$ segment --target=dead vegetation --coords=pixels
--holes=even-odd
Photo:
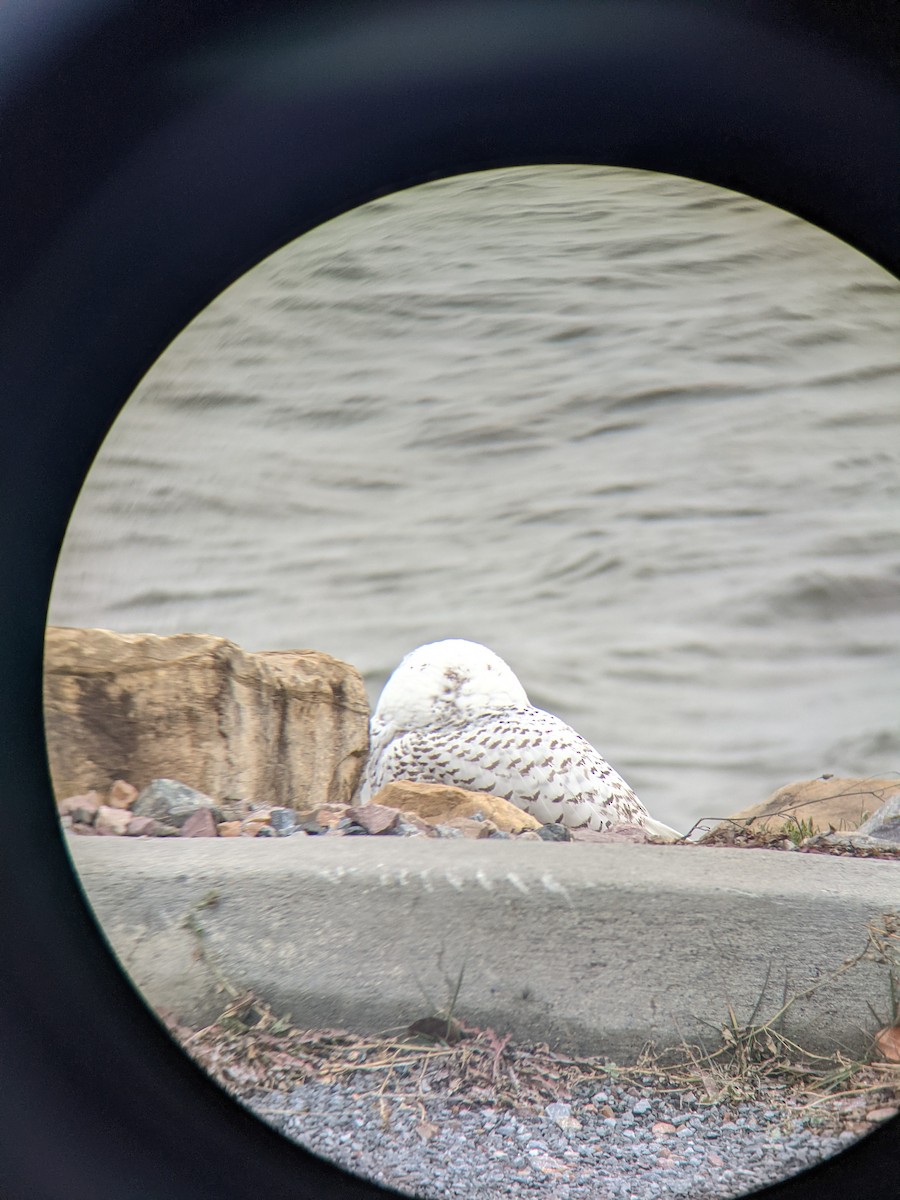
[[[861,952],[809,988],[787,996],[770,1016],[760,1017],[770,981],[767,977],[753,1011],[742,1021],[730,1005],[721,1024],[711,1026],[710,1046],[688,1041],[661,1051],[648,1044],[634,1065],[620,1065],[599,1056],[574,1056],[553,1051],[546,1043],[518,1043],[492,1029],[467,1026],[454,1012],[462,975],[447,1011],[424,1017],[405,1028],[368,1037],[340,1029],[299,1029],[255,995],[239,995],[225,980],[220,983],[232,999],[213,1023],[195,1031],[168,1020],[170,1031],[213,1079],[264,1116],[281,1112],[271,1096],[307,1082],[344,1083],[356,1094],[382,1104],[396,1102],[417,1107],[424,1122],[428,1098],[440,1098],[454,1105],[482,1105],[519,1110],[540,1108],[555,1101],[585,1100],[604,1083],[672,1097],[693,1093],[701,1105],[760,1102],[833,1131],[847,1128],[859,1133],[900,1107],[900,916],[887,916],[871,927]],[[807,999],[865,960],[871,958],[885,966],[885,1009],[872,1014],[875,1029],[868,1054],[857,1059],[839,1050],[827,1055],[810,1053],[784,1032],[785,1016],[796,1002]],[[253,1096],[265,1095],[264,1105],[252,1104]]]

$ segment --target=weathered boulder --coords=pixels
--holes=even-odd
[[[51,774],[58,799],[96,789],[104,794],[117,779],[127,780],[140,790],[157,777],[173,777],[222,801],[239,796],[262,804],[304,809],[323,802],[350,802],[368,750],[368,703],[362,679],[353,666],[311,650],[248,653],[225,639],[204,635],[121,634],[105,630],[49,627],[46,634],[44,674],[45,725]]]
[[[477,813],[486,820],[492,821],[497,829],[513,833],[543,828],[538,820],[502,798],[447,785],[404,781],[387,783],[373,798],[373,803],[400,810],[404,813],[413,813],[432,825],[446,824],[453,818],[474,817]]]
[[[735,813],[729,820],[753,822],[754,826],[775,829],[793,821],[812,823],[814,832],[827,832],[832,828],[839,831],[856,830],[890,798],[900,794],[900,778],[845,778],[824,776],[816,779],[791,783],[779,789],[768,800]]]
[[[162,778],[156,778],[141,791],[134,802],[132,812],[135,817],[148,816],[167,825],[180,828],[202,808],[215,810],[215,800],[208,795],[177,780]]]

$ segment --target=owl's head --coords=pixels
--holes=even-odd
[[[483,645],[462,639],[448,639],[421,646],[407,654],[385,684],[374,714],[374,722],[409,729],[452,721],[471,719],[484,713],[514,707],[528,707],[529,703],[525,690],[511,669],[499,656]]]

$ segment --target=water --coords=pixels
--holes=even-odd
[[[281,251],[227,291],[186,330],[148,374],[103,446],[73,516],[52,596],[51,622],[131,631],[215,633],[253,649],[314,647],[357,664],[374,696],[404,652],[427,640],[458,635],[485,642],[510,662],[535,703],[561,715],[598,747],[630,782],[655,816],[681,829],[763,799],[778,785],[824,772],[883,773],[900,770],[897,682],[900,659],[900,283],[850,248],[782,211],[690,181],[617,169],[563,167],[498,171],[432,183],[344,215]]]

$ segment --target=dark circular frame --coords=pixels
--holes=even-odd
[[[0,455],[0,654],[0,796],[6,808],[0,881],[4,984],[0,990],[0,1192],[39,1200],[270,1197],[389,1195],[292,1145],[227,1097],[170,1039],[115,963],[86,905],[63,844],[51,799],[42,725],[42,648],[50,586],[71,509],[102,438],[139,379],[184,325],[228,284],[274,250],[323,221],[370,199],[435,177],[502,166],[566,162],[626,166],[685,175],[747,193],[820,224],[900,276],[900,12],[890,0],[716,0],[490,0],[301,2],[280,0],[200,0],[172,6],[152,0],[9,0],[0,10],[0,397],[3,425]],[[840,1155],[763,1193],[788,1200],[842,1193],[893,1197],[900,1161],[897,1118]]]

